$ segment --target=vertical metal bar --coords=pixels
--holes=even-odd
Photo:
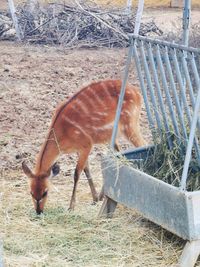
[[[191,61],[191,64],[195,80],[196,87],[197,89],[200,83],[200,79],[199,75],[195,61],[195,57],[194,53],[191,53],[190,57]]]
[[[111,140],[111,147],[114,148],[116,139],[119,121],[122,107],[124,96],[126,88],[126,84],[128,79],[128,74],[131,62],[133,51],[133,40],[131,37],[131,44],[129,50],[125,71],[120,94],[119,99],[119,101],[117,107],[116,117],[115,118],[113,130]],[[135,26],[134,30],[134,34],[138,34],[139,32],[140,26],[143,10],[144,4],[144,0],[139,0],[137,13],[136,16]],[[127,7],[129,10],[130,11],[132,3],[132,2],[133,1],[129,0],[127,2]]]
[[[131,42],[128,53],[127,60],[124,73],[124,77],[123,77],[121,89],[118,102],[115,119],[112,133],[111,142],[111,148],[114,148],[115,144],[116,137],[117,135],[118,125],[120,117],[123,101],[125,93],[127,81],[128,79],[129,70],[132,58],[133,50],[133,39],[131,39]]]
[[[150,62],[150,65],[152,69],[153,75],[154,80],[156,89],[157,91],[158,99],[160,107],[162,113],[163,119],[165,130],[168,134],[170,130],[170,128],[169,127],[167,115],[164,102],[163,101],[161,90],[160,84],[158,76],[157,69],[155,64],[154,57],[152,51],[152,47],[151,43],[148,43],[148,45],[147,50]],[[161,128],[160,131],[162,130]]]
[[[183,114],[181,108],[181,106],[177,92],[176,86],[175,83],[173,74],[171,64],[169,58],[169,52],[168,47],[165,47],[164,57],[166,65],[166,67],[169,77],[171,89],[173,93],[176,107],[180,124],[180,125],[182,129],[183,136],[187,143],[188,138],[187,136],[187,132],[184,123],[184,119]]]
[[[196,88],[198,88],[199,91],[200,82],[199,71],[198,73],[197,67],[195,61],[195,56],[193,52],[191,55],[192,56],[191,58],[192,68],[195,80]],[[195,136],[195,145],[197,142],[197,155],[199,162],[200,165],[200,151],[198,139]],[[199,115],[198,117],[197,126],[199,122]]]
[[[144,81],[142,74],[142,71],[140,62],[136,47],[136,39],[134,45],[133,50],[133,54],[135,62],[135,64],[137,71],[139,79],[142,92],[144,100],[147,113],[148,119],[150,126],[151,129],[155,129],[153,117],[151,111],[148,98]]]
[[[111,140],[111,147],[114,148],[117,134],[118,126],[119,121],[122,107],[125,91],[127,81],[128,77],[128,74],[131,62],[133,51],[133,40],[131,37],[131,42],[128,55],[125,71],[123,80],[120,94],[117,108],[112,135]],[[138,34],[139,32],[141,21],[143,11],[144,1],[145,0],[139,0],[137,13],[136,16],[135,26],[134,30],[134,34]],[[133,2],[128,0],[127,5],[130,8],[132,4],[132,3]]]
[[[0,241],[0,267],[3,267],[3,244],[1,240]]]
[[[181,100],[182,100],[185,107],[186,112],[188,119],[189,123],[191,123],[191,116],[189,108],[186,97],[185,93],[185,89],[183,81],[181,74],[181,70],[180,69],[177,58],[176,51],[175,49],[171,50],[173,51],[172,56],[175,68],[176,76],[177,76],[177,80],[179,84],[181,93]]]
[[[132,6],[132,0],[127,0],[126,7],[126,11],[128,15],[130,14]]]
[[[200,84],[198,87],[198,93],[195,106],[193,117],[192,121],[190,134],[189,136],[189,140],[186,153],[183,170],[181,181],[180,189],[182,190],[186,190],[186,184],[188,173],[189,166],[191,158],[193,144],[195,136],[195,132],[197,121],[199,115],[200,105]]]
[[[139,32],[141,21],[143,11],[144,5],[144,0],[139,0],[138,5],[137,11],[136,15],[135,22],[134,34],[137,35],[139,34]]]
[[[195,101],[193,88],[191,80],[189,71],[188,70],[188,66],[186,60],[187,56],[186,51],[182,51],[182,55],[183,54],[181,58],[183,67],[183,69],[188,86],[190,98],[192,104],[193,110],[195,106]],[[195,76],[197,76],[195,80],[195,81],[197,80],[199,84],[199,82],[198,73],[194,59],[194,56],[192,62],[192,67],[193,73],[191,73]],[[199,133],[200,131],[200,118],[198,118],[197,125]],[[196,82],[197,88],[198,86]],[[190,59],[191,61],[191,58]]]
[[[190,19],[191,2],[191,0],[184,0],[183,18],[183,44],[186,46],[188,46],[189,39],[189,35]],[[186,90],[186,82],[183,72],[183,68],[181,65],[181,72],[183,79],[184,90]],[[183,110],[184,109],[184,105],[182,105]]]
[[[172,121],[173,126],[176,134],[178,136],[180,135],[176,118],[175,113],[173,106],[171,97],[169,91],[168,85],[165,73],[165,71],[161,57],[160,50],[160,49],[159,45],[156,45],[156,57],[158,61],[158,65],[160,70],[161,76],[162,81],[164,90],[165,92],[166,98],[168,105]]]
[[[153,88],[153,85],[151,80],[151,76],[147,62],[146,57],[144,50],[143,41],[140,41],[140,52],[141,54],[144,67],[145,74],[147,81],[148,87],[150,91],[150,96],[154,112],[156,120],[158,127],[158,129],[161,129],[161,125],[162,125],[160,118],[159,111],[158,109],[156,100],[155,95]]]
[[[182,64],[185,78],[186,78],[186,83],[187,81],[190,96],[191,102],[194,108],[195,101],[194,98],[192,83],[190,77],[190,75],[188,69],[187,63],[186,61],[187,55],[185,51],[181,51],[182,54],[181,57]]]
[[[198,88],[198,87],[200,83],[199,72],[198,74],[197,66],[195,60],[195,56],[193,52],[190,57],[191,61],[191,64],[193,73],[192,73],[194,76],[196,88]],[[198,118],[198,122],[197,123],[198,129],[200,129],[200,118]]]
[[[191,0],[184,0],[183,18],[183,44],[186,46],[188,46],[189,38],[189,33],[190,21],[191,5]]]
[[[19,26],[18,21],[16,14],[16,11],[13,0],[8,0],[9,7],[11,14],[14,26],[16,31],[16,35],[19,41],[21,41],[21,34]]]
[[[182,80],[180,68],[179,67],[175,49],[173,49],[174,53],[172,53],[172,56],[175,64],[175,68],[177,76],[178,81],[180,86],[181,91],[181,95],[188,119],[189,123],[190,126],[192,121],[192,120],[190,111],[185,94],[185,92],[184,85]],[[194,141],[196,153],[198,161],[200,162],[200,149],[198,145],[198,140],[196,136],[193,137]],[[198,87],[196,88],[199,88],[199,84]]]

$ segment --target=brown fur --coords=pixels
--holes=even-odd
[[[98,196],[92,181],[88,165],[88,157],[94,144],[100,144],[109,142],[111,138],[112,128],[121,87],[121,80],[107,80],[102,82],[93,83],[81,90],[69,100],[64,102],[57,108],[51,124],[49,132],[38,156],[34,174],[27,167],[24,162],[23,167],[24,172],[31,178],[31,192],[34,200],[43,202],[41,196],[48,187],[48,177],[51,171],[51,167],[60,153],[67,153],[78,152],[79,156],[74,176],[74,187],[70,204],[70,209],[74,208],[75,203],[77,183],[83,169],[89,182],[94,202],[98,200]],[[142,97],[137,87],[131,85],[127,85],[119,125],[119,132],[125,136],[136,147],[144,145],[145,143],[140,131],[139,120],[141,109]],[[41,203],[41,210],[39,207],[38,211],[43,211],[44,205]]]

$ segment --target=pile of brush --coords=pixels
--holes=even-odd
[[[0,35],[1,39],[7,39],[11,38],[15,36],[15,29],[13,28],[13,24],[11,18],[4,12],[0,13]]]
[[[129,42],[128,33],[133,33],[134,29],[136,15],[134,11],[129,12],[125,9],[121,8],[115,9],[107,9],[90,3],[86,1],[80,2],[76,0],[70,5],[52,3],[46,6],[42,6],[38,4],[30,8],[30,5],[26,4],[17,8],[17,14],[19,25],[21,31],[22,39],[29,42],[39,44],[60,44],[70,48],[77,47],[127,47]],[[141,35],[147,35],[152,32],[158,35],[162,35],[162,31],[158,28],[153,20],[152,21],[141,25],[140,32]]]

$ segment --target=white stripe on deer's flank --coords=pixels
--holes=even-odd
[[[93,96],[93,101],[94,101],[98,102],[101,106],[105,106],[105,102],[99,97],[101,96],[97,96],[99,95],[92,90],[90,90],[90,92]]]
[[[65,116],[63,117],[65,121],[73,126],[79,131],[80,131],[80,134],[84,134],[86,137],[88,135],[84,130],[83,128],[78,125],[80,124],[78,124],[74,121],[71,120],[67,117]]]
[[[85,97],[84,98],[84,99],[88,100],[84,102],[90,103],[89,104],[92,108],[93,109],[95,110],[95,106],[96,108],[94,100],[88,95],[84,92],[83,92],[81,96]]]
[[[87,107],[84,102],[80,99],[76,99],[77,104],[84,114],[88,114],[89,112],[88,108]]]
[[[110,92],[108,88],[105,84],[106,83],[101,82],[101,86],[102,86],[109,100],[112,101],[112,98]]]

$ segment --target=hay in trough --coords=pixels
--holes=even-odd
[[[152,155],[144,162],[143,166],[143,170],[149,174],[164,181],[165,182],[173,185],[179,187],[183,170],[184,163],[185,159],[186,150],[186,146],[182,140],[178,140],[173,133],[169,135],[172,141],[172,146],[171,150],[166,142],[167,138],[166,134],[163,135],[159,144],[155,146],[155,149]],[[188,175],[189,179],[187,185],[187,190],[191,191],[200,190],[200,174],[199,176],[200,167],[198,162],[195,156],[194,150],[193,149],[191,161],[189,166]]]
[[[133,166],[150,175],[156,178],[160,179],[169,184],[179,187],[183,170],[185,158],[186,150],[186,145],[184,141],[176,137],[174,133],[168,133],[164,132],[161,136],[157,134],[154,135],[154,140],[155,144],[153,152],[149,153],[147,159],[133,162]],[[189,167],[188,174],[189,180],[188,178],[187,189],[189,191],[194,191],[200,189],[200,168],[199,163],[196,157],[194,148],[193,148],[191,160]],[[172,143],[172,147],[170,149],[167,141],[170,139]]]

